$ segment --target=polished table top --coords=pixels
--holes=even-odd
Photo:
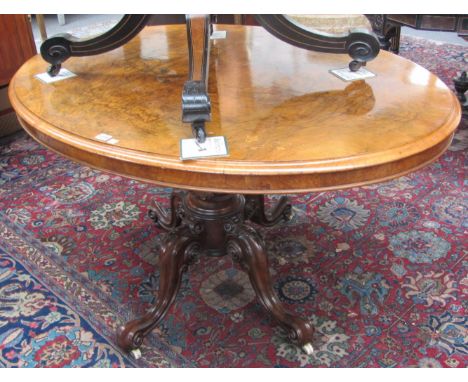
[[[347,67],[349,56],[310,52],[286,44],[258,27],[217,25],[217,29],[227,30],[227,39],[212,40],[209,83],[213,119],[207,125],[208,136],[226,136],[230,155],[223,158],[183,161],[179,159],[179,139],[191,137],[191,127],[181,122],[181,92],[187,77],[188,61],[185,26],[148,27],[127,45],[102,55],[69,59],[64,66],[78,76],[47,85],[33,76],[46,70],[46,64],[39,55],[31,59],[18,72],[10,84],[10,98],[23,126],[37,140],[56,151],[90,166],[163,185],[181,188],[222,192],[265,193],[299,192],[340,188],[386,180],[407,173],[435,160],[448,146],[462,114],[457,99],[442,81],[422,67],[401,57],[383,51],[366,67],[377,76],[364,81],[346,82],[329,73],[330,69]],[[119,142],[110,145],[94,138],[101,132],[110,135]]]

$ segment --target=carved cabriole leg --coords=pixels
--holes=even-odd
[[[177,227],[181,224],[180,208],[182,199],[180,194],[174,191],[171,196],[170,205],[170,211],[166,212],[160,205],[156,203],[153,208],[148,210],[148,215],[156,224],[160,228],[164,229],[168,231]]]
[[[249,220],[255,223],[266,227],[270,227],[278,224],[281,220],[286,221],[290,221],[292,214],[292,207],[286,196],[282,196],[276,205],[268,215],[265,213],[265,199],[264,195],[245,195],[245,214],[246,220]]]
[[[227,245],[227,252],[248,272],[250,280],[258,298],[263,306],[278,322],[283,328],[287,330],[291,340],[295,341],[308,353],[313,351],[312,344],[314,329],[312,323],[299,317],[292,315],[286,311],[276,294],[273,288],[269,270],[268,260],[263,241],[256,231],[251,227],[242,224],[239,228],[235,236],[233,235]]]
[[[172,304],[179,289],[182,274],[186,270],[189,263],[193,257],[199,250],[199,244],[192,236],[187,228],[182,227],[170,233],[166,239],[159,258],[160,278],[159,290],[157,303],[142,317],[131,321],[119,328],[117,336],[118,345],[124,350],[129,351],[140,347],[144,338],[163,318]]]

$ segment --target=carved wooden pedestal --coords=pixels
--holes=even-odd
[[[283,219],[288,221],[292,213],[286,197],[282,197],[276,207],[267,215],[264,209],[264,196],[245,196],[237,194],[224,194],[189,192],[174,192],[171,199],[171,209],[169,213],[158,207],[149,214],[159,227],[170,231],[165,239],[160,257],[160,276],[159,297],[157,303],[142,317],[129,322],[118,330],[118,344],[127,351],[138,349],[144,338],[163,318],[174,300],[179,288],[182,274],[197,255],[219,256],[230,255],[248,274],[256,294],[264,308],[287,330],[291,339],[295,341],[309,354],[313,351],[311,343],[314,331],[312,324],[308,321],[292,315],[285,310],[274,291],[269,272],[267,256],[263,240],[253,227],[249,225],[248,221],[267,226],[274,225]]]

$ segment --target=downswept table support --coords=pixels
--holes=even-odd
[[[179,289],[181,276],[195,257],[202,254],[216,257],[230,255],[248,274],[253,287],[262,305],[288,333],[291,338],[308,353],[313,352],[312,343],[314,329],[310,321],[295,316],[287,312],[274,291],[269,271],[268,260],[263,240],[256,230],[245,221],[250,220],[260,225],[271,226],[290,216],[290,206],[283,197],[271,214],[264,213],[264,196],[245,196],[237,194],[225,194],[190,192],[174,192],[171,198],[171,208],[168,213],[158,206],[150,212],[150,216],[159,227],[170,231],[164,241],[160,257],[160,283],[157,301],[143,317],[130,321],[119,329],[117,339],[119,346],[128,351],[133,351],[136,355],[144,338],[161,322],[174,300]]]

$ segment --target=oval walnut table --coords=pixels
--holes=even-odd
[[[367,66],[376,76],[365,81],[345,82],[329,73],[330,69],[347,67],[349,57],[305,51],[282,42],[258,27],[216,26],[227,31],[227,39],[212,40],[210,64],[209,89],[212,105],[212,120],[206,127],[208,136],[226,136],[230,152],[228,157],[188,161],[179,160],[179,140],[192,137],[190,126],[181,122],[181,92],[187,76],[187,51],[185,26],[164,26],[147,28],[129,43],[109,53],[91,57],[70,59],[65,66],[78,76],[50,84],[43,83],[33,76],[46,70],[46,63],[37,55],[18,71],[10,85],[10,99],[24,128],[36,140],[55,151],[83,164],[136,179],[182,190],[172,193],[170,212],[157,208],[149,212],[157,225],[168,230],[160,257],[160,284],[158,301],[143,317],[129,322],[118,332],[118,343],[126,350],[137,349],[145,336],[160,322],[174,300],[182,274],[195,256],[201,254],[216,256],[230,255],[244,267],[263,306],[290,334],[291,339],[310,352],[314,328],[310,321],[289,314],[282,306],[272,287],[264,244],[254,225],[270,226],[290,217],[291,208],[284,195],[272,212],[264,209],[264,193],[295,193],[336,189],[378,182],[397,177],[426,165],[441,155],[449,145],[461,115],[458,100],[438,78],[418,65],[393,54],[383,52]],[[96,138],[103,133],[113,137],[106,143]]]

